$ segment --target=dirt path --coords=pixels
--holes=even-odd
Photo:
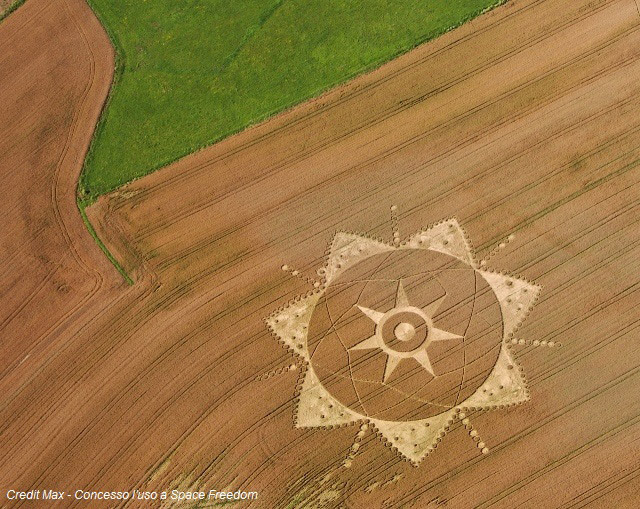
[[[446,503],[450,507],[601,507],[614,500],[617,507],[632,507],[638,483],[640,355],[637,350],[640,175],[640,20],[634,0],[586,1],[516,0],[344,87],[183,160],[101,199],[89,212],[102,237],[139,283],[113,298],[93,297],[92,312],[72,320],[77,328],[62,335],[47,359],[27,360],[3,379],[1,484],[68,489],[242,488],[261,492],[255,507],[287,507],[290,502],[326,507],[428,507]],[[455,422],[436,450],[416,468],[369,430],[358,436],[359,426],[299,430],[294,427],[295,393],[302,366],[268,332],[263,318],[313,286],[280,270],[285,263],[313,281],[336,230],[359,231],[391,242],[393,225],[388,208],[396,203],[401,239],[442,218],[456,216],[482,258],[511,233],[515,237],[492,255],[487,266],[522,275],[544,286],[538,303],[517,334],[527,342],[511,349],[527,376],[531,398],[525,405],[491,412],[471,412],[469,418],[491,452],[482,455],[460,421]],[[562,348],[534,347],[533,342],[562,342]]]

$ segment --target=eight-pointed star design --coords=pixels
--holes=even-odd
[[[354,346],[349,350],[380,349],[388,355],[383,380],[387,381],[402,359],[413,358],[427,370],[432,376],[436,376],[432,367],[427,350],[428,345],[432,342],[456,339],[463,339],[461,336],[436,328],[433,324],[433,317],[446,297],[446,294],[422,309],[411,305],[408,298],[402,282],[399,280],[396,295],[395,306],[385,313],[361,306],[356,306],[376,324],[375,334]]]

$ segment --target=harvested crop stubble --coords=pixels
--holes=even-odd
[[[640,21],[634,0],[587,1],[523,0],[512,2],[334,91],[101,198],[88,212],[107,244],[138,283],[74,322],[79,333],[61,332],[50,359],[31,357],[2,381],[0,484],[49,485],[64,489],[244,489],[261,493],[249,507],[375,507],[447,503],[453,507],[580,506],[631,506],[637,495],[637,446],[640,442],[640,355],[638,351],[640,156]],[[511,350],[527,374],[531,401],[513,408],[485,413],[473,412],[453,424],[436,451],[416,468],[380,440],[367,425],[302,430],[294,427],[295,387],[305,369],[270,334],[263,319],[295,296],[313,289],[314,271],[324,263],[327,246],[337,230],[358,231],[390,241],[396,225],[400,238],[451,215],[458,218],[482,259],[506,238],[487,263],[540,283],[544,289]],[[397,204],[397,221],[388,218],[391,204]],[[562,348],[540,348],[541,343],[562,342]]]
[[[11,402],[28,380],[69,345],[69,337],[81,329],[92,312],[109,302],[108,296],[116,294],[124,282],[95,244],[79,216],[76,201],[76,184],[93,129],[105,99],[112,78],[113,52],[106,35],[86,4],[79,0],[51,0],[40,2],[29,2],[3,21],[0,27],[0,124],[0,170],[2,174],[3,194],[0,204],[0,257],[2,261],[0,321],[0,388],[4,408],[12,408]],[[3,467],[3,482],[10,472]],[[35,450],[42,444],[32,444]]]

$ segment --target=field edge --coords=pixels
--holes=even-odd
[[[0,22],[1,22],[25,3],[26,0],[16,0],[11,4],[1,13],[0,14]]]
[[[88,217],[85,210],[87,207],[91,205],[92,202],[84,201],[78,197],[77,202],[77,206],[85,226],[96,243],[100,248],[107,258],[113,265],[123,278],[130,286],[134,285],[134,280],[133,280],[100,238]]]
[[[106,113],[118,83],[124,71],[124,64],[126,60],[126,53],[117,36],[106,23],[95,7],[93,0],[86,0],[111,41],[116,53],[114,75],[110,90],[92,138],[79,181],[79,194],[83,200],[88,200],[89,204],[94,202],[100,197],[116,191],[124,186],[164,168],[182,159],[207,148],[237,134],[262,123],[273,117],[287,112],[305,103],[316,99],[331,91],[344,85],[352,80],[376,71],[381,67],[423,45],[431,42],[475,19],[509,2],[511,0],[497,0],[489,6],[476,10],[456,23],[435,33],[426,36],[384,58],[345,76],[344,78],[321,87],[309,94],[285,106],[275,109],[255,118],[242,126],[210,139],[201,144],[190,147],[176,156],[165,160],[149,169],[140,175],[97,192],[91,191],[87,181],[88,168],[94,155],[95,145],[97,139],[103,130],[106,120]]]
[[[116,34],[108,25],[95,7],[93,0],[85,0],[90,9],[105,31],[115,51],[115,58],[113,78],[89,144],[77,184],[77,205],[84,224],[95,241],[107,258],[129,285],[135,285],[134,281],[102,240],[90,220],[85,209],[96,203],[100,197],[110,194],[135,181],[161,170],[170,165],[251,128],[259,125],[273,117],[289,112],[302,104],[316,99],[356,79],[376,71],[392,61],[415,50],[422,45],[427,44],[458,28],[476,18],[505,4],[511,0],[497,0],[491,5],[474,12],[462,19],[457,23],[436,33],[417,41],[409,47],[402,48],[383,60],[374,63],[349,75],[338,82],[332,83],[289,105],[268,113],[233,131],[224,134],[187,151],[152,168],[144,174],[122,183],[103,192],[91,192],[87,183],[87,168],[94,156],[95,144],[105,125],[107,111],[118,83],[124,71],[126,53]],[[26,0],[17,0],[21,4]]]

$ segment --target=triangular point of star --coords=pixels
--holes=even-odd
[[[385,369],[383,381],[386,382],[392,374],[397,366],[401,359],[399,357],[388,355],[387,360],[385,365]]]
[[[459,335],[435,328],[432,328],[429,333],[429,337],[431,341],[441,341],[457,339],[461,339],[464,337]]]
[[[448,410],[441,414],[426,419],[414,421],[385,421],[371,418],[371,422],[388,442],[406,459],[417,465],[432,449],[434,445],[438,442],[447,427],[454,419],[455,410]]]
[[[402,280],[399,280],[396,295],[395,307],[397,308],[409,306],[409,300],[403,285]]]
[[[404,245],[409,248],[427,249],[444,253],[457,258],[475,267],[473,251],[464,231],[461,227],[456,218],[449,218],[433,225],[422,231],[411,236]]]
[[[384,316],[384,313],[377,311],[374,310],[363,306],[357,305],[358,308],[375,323],[378,324],[383,316]]]
[[[320,296],[320,292],[314,292],[314,293],[293,302],[288,305],[281,310],[274,313],[265,320],[269,328],[275,336],[294,352],[308,360],[309,356],[307,348],[306,331],[305,326],[309,321],[314,308]]]
[[[351,410],[331,396],[328,392],[321,384],[311,366],[308,366],[298,401],[295,424],[297,428],[314,427],[321,427],[338,425],[356,422],[366,417]]]
[[[540,286],[517,277],[505,274],[481,270],[478,271],[487,282],[495,293],[500,305],[503,317],[503,334],[505,339],[511,335],[524,320],[532,308],[541,290]]]
[[[511,405],[524,402],[528,400],[528,391],[524,377],[515,361],[507,350],[503,347],[500,353],[497,361],[492,371],[481,387],[460,405],[466,408],[492,408],[504,405]]]
[[[381,241],[375,240],[362,235],[346,232],[338,232],[334,237],[330,247],[330,251],[324,271],[327,281],[329,281],[342,271],[369,256],[380,253],[391,251],[395,249],[394,247]]]
[[[348,350],[362,350],[380,348],[380,343],[377,337],[375,335],[366,339],[352,347]]]
[[[425,314],[431,318],[433,318],[444,301],[446,299],[447,295],[446,294],[439,298],[435,301],[427,305],[424,310]]]

